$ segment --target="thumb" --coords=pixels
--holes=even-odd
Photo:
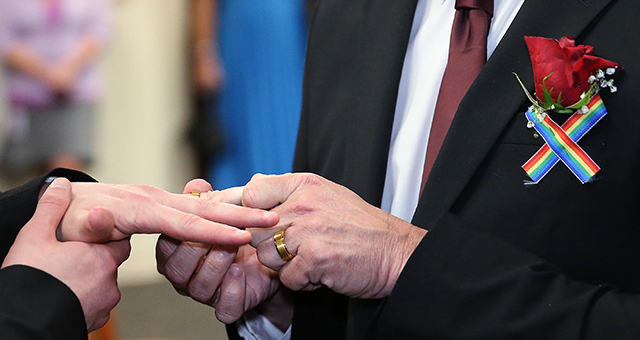
[[[68,208],[71,201],[71,186],[69,180],[65,178],[59,177],[52,182],[39,200],[36,210],[31,220],[23,227],[23,232],[30,234],[29,237],[38,238],[44,238],[55,237],[58,226]]]
[[[270,209],[275,207],[280,204],[284,203],[296,189],[295,174],[273,175],[269,175],[255,174],[245,187],[242,196],[242,204],[247,207],[262,209]]]

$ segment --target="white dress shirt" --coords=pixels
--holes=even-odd
[[[427,145],[437,98],[447,61],[451,31],[455,14],[455,0],[419,0],[415,14],[408,46],[402,71],[394,120],[381,209],[410,222],[417,206]],[[488,57],[493,52],[525,0],[494,0],[494,13],[488,38]],[[252,314],[237,323],[239,333],[247,340],[290,340],[290,328],[284,334],[274,326],[264,326],[271,323],[265,317]]]
[[[416,208],[419,197],[424,163],[430,131],[439,90],[447,62],[451,31],[455,14],[455,0],[419,0],[417,7],[401,77],[393,127],[381,208],[395,216],[410,222]],[[491,23],[487,46],[489,56],[491,55],[510,25],[524,0],[494,0],[494,15]]]

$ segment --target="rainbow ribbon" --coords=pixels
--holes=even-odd
[[[522,167],[536,184],[555,166],[555,164],[561,159],[583,184],[589,181],[600,169],[594,161],[576,143],[608,113],[598,93],[591,98],[587,106],[589,109],[587,113],[575,112],[560,128],[547,114],[542,121],[538,120],[536,113],[530,109],[525,114],[528,120],[533,123],[535,129],[542,136],[546,143],[538,152],[525,163]]]

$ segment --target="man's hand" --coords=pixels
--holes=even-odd
[[[24,265],[34,267],[50,274],[66,284],[80,300],[85,316],[88,332],[101,327],[109,320],[109,313],[119,301],[120,297],[116,279],[118,266],[128,258],[130,247],[128,239],[100,244],[89,244],[81,242],[61,242],[56,239],[56,230],[71,201],[71,184],[66,178],[58,178],[49,187],[40,200],[35,213],[31,220],[22,228],[4,261],[2,268],[14,265]]]
[[[189,296],[202,303],[213,306],[216,310],[216,316],[221,322],[232,323],[241,317],[246,311],[255,307],[267,300],[271,303],[285,304],[279,293],[281,287],[278,279],[277,273],[259,263],[254,248],[248,245],[237,247],[178,241],[163,234],[158,241],[156,252],[158,271],[168,279],[179,293]],[[267,317],[278,326],[286,329],[290,323],[292,307],[290,305],[287,313],[279,309],[274,315],[270,315],[267,308],[263,309]],[[204,192],[211,190],[210,185],[203,180],[196,180],[187,184],[185,192],[195,191]],[[241,194],[232,199],[228,195],[226,203],[240,204]],[[233,188],[232,190],[242,192],[242,188]]]
[[[269,209],[280,214],[280,221],[276,227],[269,229],[252,229],[252,245],[256,246],[259,261],[274,270],[279,271],[281,282],[292,290],[312,290],[324,285],[341,294],[359,298],[382,298],[390,294],[405,264],[427,231],[395,217],[367,203],[354,193],[344,187],[312,174],[287,174],[278,176],[255,175],[245,187],[243,198],[243,205],[254,208]],[[286,228],[285,241],[288,249],[294,258],[286,262],[280,257],[275,247],[273,237],[276,232]]]
[[[230,245],[246,244],[250,239],[250,233],[237,228],[273,226],[278,220],[277,214],[255,209],[244,208],[224,202],[240,201],[241,189],[235,189],[203,194],[207,199],[192,197],[186,195],[172,194],[154,187],[139,185],[119,185],[95,183],[72,182],[73,195],[71,204],[62,222],[58,236],[60,240],[77,240],[89,242],[99,242],[124,239],[135,233],[163,233],[176,239]]]

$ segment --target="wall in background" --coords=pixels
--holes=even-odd
[[[116,5],[116,29],[114,37],[106,52],[103,64],[106,77],[106,97],[99,110],[96,133],[96,159],[88,172],[103,183],[131,183],[151,185],[173,192],[181,192],[185,183],[194,177],[192,153],[184,138],[184,133],[189,117],[187,62],[186,56],[188,0],[117,0]],[[134,236],[132,257],[120,269],[120,281],[124,284],[148,283],[158,281],[160,277],[155,270],[154,248],[157,235],[144,236]],[[0,190],[19,185],[33,176],[29,175],[22,179],[7,182],[6,178],[0,178]],[[0,124],[5,125],[3,120],[7,113],[5,96],[0,96]],[[0,87],[3,79],[0,73]]]
[[[103,183],[130,183],[152,185],[173,192],[181,192],[185,183],[195,176],[192,153],[184,138],[184,132],[189,119],[188,78],[186,51],[188,0],[118,0],[116,7],[116,33],[102,63],[106,74],[107,93],[98,115],[96,137],[96,161],[88,172]],[[154,250],[157,235],[137,235],[132,238],[132,255],[119,269],[119,281],[123,296],[117,310],[118,327],[121,338],[226,339],[224,327],[214,319],[213,309],[177,294],[166,280],[157,273]],[[29,176],[14,183],[0,177],[0,191],[18,185]],[[4,126],[3,119],[7,113],[4,96],[0,96],[0,126]],[[0,87],[2,78],[0,71]]]
[[[98,159],[91,173],[100,181],[110,183],[133,183],[153,185],[173,192],[181,192],[185,183],[194,176],[190,151],[184,139],[184,132],[189,116],[187,85],[188,78],[186,53],[188,0],[125,0],[118,3],[116,14],[117,31],[105,61],[108,94],[98,121]],[[154,250],[156,236],[134,236],[133,241],[133,251],[131,257],[120,270],[120,280],[123,284],[134,283],[146,283],[159,277],[155,269]]]

